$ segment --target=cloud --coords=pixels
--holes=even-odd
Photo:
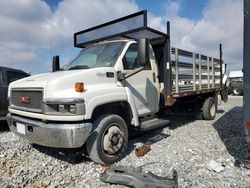
[[[35,0],[29,1],[31,0],[20,0],[22,1],[14,0],[1,0],[1,16],[4,16],[10,18],[8,19],[13,19],[19,21],[23,21],[34,22],[48,20],[52,13],[51,13],[50,9],[46,3],[42,1]]]
[[[186,49],[209,55],[219,57],[219,44],[222,43],[223,45],[223,56],[224,60],[228,65],[229,70],[238,69],[242,69],[243,43],[243,1],[239,0],[211,0],[204,8],[202,12],[202,18],[199,20],[193,20],[186,18],[180,17],[179,14],[180,6],[176,5],[176,2],[173,2],[174,6],[170,6],[170,8],[172,7],[172,14],[166,14],[163,19],[171,21],[171,30],[172,44],[177,47]],[[168,4],[167,7],[166,9],[170,9],[169,8]]]
[[[168,0],[166,4],[165,10],[166,8],[166,15],[164,16],[169,17],[176,17],[178,14],[181,8],[181,4],[180,1],[174,1]]]
[[[44,33],[46,33],[46,22],[51,18],[52,14],[49,7],[45,2],[36,0],[32,1],[28,0],[24,0],[20,1],[16,0],[1,0],[0,25],[1,23],[0,34],[0,41],[5,43],[12,42],[26,44],[30,49],[35,47],[36,49],[38,43],[40,47],[46,47],[45,43],[47,42]]]
[[[95,0],[91,1],[73,0],[67,0],[61,1],[55,11],[53,12],[45,1],[35,0],[0,0],[1,9],[0,16],[0,56],[1,54],[0,65],[8,66],[25,70],[34,73],[50,70],[51,48],[53,48],[53,54],[59,53],[64,61],[68,55],[69,56],[75,53],[73,49],[73,33],[77,31],[82,30],[100,23],[109,21],[134,12],[138,11],[138,7],[134,0],[125,1],[127,0],[114,1],[112,0]]]
[[[45,2],[36,0],[24,0],[20,1],[16,0],[1,0],[0,25],[0,65],[5,66],[21,69],[30,72],[39,72],[39,67],[44,68],[44,63],[42,59],[38,55],[38,50],[49,47],[47,37],[44,33],[47,33],[46,24],[53,14],[50,10],[49,6]]]
[[[77,31],[133,13],[139,10],[135,0],[121,0],[117,1],[109,0],[94,0],[90,1],[74,0],[64,0],[59,2],[58,6],[52,11],[48,4],[44,1],[38,0],[0,0],[1,9],[0,16],[0,65],[2,65],[19,68],[34,73],[50,70],[51,66],[51,47],[54,55],[59,54],[64,61],[77,52],[73,49],[73,33]],[[166,28],[165,21],[171,20],[171,41],[173,46],[206,54],[218,57],[218,47],[219,43],[223,43],[224,57],[225,62],[229,64],[229,69],[242,69],[243,29],[243,4],[241,0],[211,0],[202,11],[201,19],[195,20],[181,17],[179,13],[184,7],[181,6],[181,0],[174,1],[168,0],[166,4],[166,13],[161,16],[156,16],[150,12],[149,17],[149,25],[166,33]]]
[[[123,0],[119,1],[105,0],[102,1],[98,0],[89,1],[75,0],[65,0],[60,2],[53,16],[49,21],[47,25],[48,31],[53,42],[55,48],[61,48],[66,47],[66,48],[70,45],[72,48],[73,40],[73,33],[78,31],[83,30],[88,28],[126,15],[138,11],[138,8],[134,1],[129,1]]]

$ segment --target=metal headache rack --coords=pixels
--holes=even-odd
[[[144,38],[149,39],[154,51],[158,65],[159,71],[159,80],[164,86],[162,93],[164,97],[165,105],[173,105],[175,100],[174,98],[185,96],[198,94],[207,92],[218,91],[222,88],[222,67],[223,63],[222,58],[222,50],[220,44],[220,57],[219,59],[188,51],[176,48],[170,48],[170,23],[167,22],[166,33],[153,29],[147,26],[147,11],[145,10],[96,26],[79,32],[74,34],[74,46],[76,47],[83,48],[94,43],[108,40],[121,39],[121,38],[138,40]]]
[[[144,38],[153,39],[164,39],[168,38],[168,35],[159,31],[156,30],[148,27],[147,24],[147,11],[145,10],[114,20],[97,26],[81,31],[80,31],[74,34],[74,46],[82,48],[94,43],[102,41],[109,40],[121,37],[129,39],[134,39],[136,40]]]

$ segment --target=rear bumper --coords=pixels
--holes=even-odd
[[[7,116],[7,120],[10,130],[17,135],[24,138],[30,142],[33,143],[45,146],[61,148],[76,148],[80,147],[84,144],[90,133],[92,128],[92,123],[68,123],[64,124],[63,122],[57,123],[45,123],[41,121],[37,120],[33,120],[26,118],[9,114]],[[17,128],[20,124],[24,126],[25,132],[21,133],[17,131]]]

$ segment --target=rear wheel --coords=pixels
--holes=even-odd
[[[124,155],[127,148],[128,140],[128,133],[127,126],[125,122],[120,116],[112,114],[108,114],[101,116],[94,121],[93,126],[93,130],[86,142],[86,146],[89,157],[95,162],[101,164],[112,164],[120,160]]]
[[[215,118],[217,109],[217,103],[216,99],[218,98],[208,97],[210,98],[207,98],[203,106],[202,110],[203,118],[206,120],[213,120]]]
[[[242,93],[241,89],[239,88],[234,88],[233,90],[233,94],[237,96],[241,95]]]

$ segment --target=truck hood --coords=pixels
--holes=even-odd
[[[86,89],[95,85],[100,84],[104,85],[107,84],[116,84],[117,78],[115,73],[115,69],[112,67],[99,67],[101,68],[82,69],[78,70],[62,71],[52,72],[40,74],[28,77],[11,83],[9,87],[9,92],[11,88],[39,88],[44,89],[44,93],[45,97],[48,91],[53,90],[53,93],[56,93],[67,90],[71,90],[75,92],[75,83],[78,82],[83,82]],[[59,93],[59,97],[61,96]]]

